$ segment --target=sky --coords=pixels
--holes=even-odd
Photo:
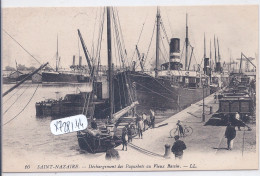
[[[73,55],[83,55],[83,64],[87,64],[78,38],[77,29],[80,29],[86,45],[91,55],[93,43],[96,51],[97,38],[99,27],[100,17],[103,7],[35,7],[31,8],[2,8],[2,28],[6,31],[37,59],[42,63],[48,62],[55,68],[55,56],[57,48],[57,35],[59,42],[59,55],[61,58],[61,66],[68,68],[72,63],[72,59]],[[214,35],[218,38],[220,47],[221,62],[229,62],[230,56],[234,59],[239,58],[242,52],[249,57],[253,57],[258,56],[258,6],[248,5],[226,5],[224,6],[161,6],[160,9],[162,19],[168,38],[176,37],[181,39],[180,49],[182,49],[185,36],[185,24],[186,12],[188,15],[189,37],[190,43],[194,48],[194,57],[192,59],[192,64],[201,63],[204,52],[204,32],[206,37],[206,43],[207,55],[209,58],[210,40],[212,41],[212,52],[214,57],[213,43]],[[151,39],[156,15],[156,6],[143,6],[141,7],[116,7],[118,12],[127,56],[126,60],[130,62],[135,50],[135,46],[142,30],[138,47],[141,53],[146,53]],[[20,64],[37,67],[41,66],[4,32],[2,32],[2,63],[4,68],[7,65],[15,67],[15,60]],[[106,27],[104,27],[101,55],[101,65],[107,65],[106,36]],[[155,35],[152,41],[150,50],[145,67],[149,68],[154,63],[155,57]],[[113,59],[114,64],[120,63],[115,57],[115,53],[112,47]],[[163,53],[165,58],[161,55],[161,63],[167,60],[167,54]],[[168,49],[165,35],[163,40],[167,53]],[[135,54],[134,60],[138,59]],[[162,37],[164,33],[161,29]]]

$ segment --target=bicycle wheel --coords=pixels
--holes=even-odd
[[[170,134],[171,138],[172,138],[177,135],[178,135],[178,131],[180,131],[176,128],[173,128],[170,132]]]
[[[193,130],[191,127],[186,127],[184,130],[184,135],[186,136],[190,136],[192,134]]]

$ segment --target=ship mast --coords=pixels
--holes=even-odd
[[[211,44],[211,38],[210,41],[210,69],[212,66],[212,62],[211,59],[212,61],[212,57]]]
[[[160,30],[160,17],[161,19],[159,7],[157,7],[157,16],[156,14],[157,22],[157,27],[156,42],[156,62],[155,73],[155,77],[158,77],[158,73],[159,61],[159,46]]]
[[[209,60],[210,68],[210,84],[212,80],[212,57],[211,44],[211,38],[210,40],[210,56]]]
[[[58,47],[58,34],[57,37],[57,46],[56,59],[56,72],[58,72],[58,62],[59,58]]]
[[[217,57],[216,52],[216,48],[215,35],[214,36],[214,44],[215,56],[215,69],[216,69],[217,58],[216,57]],[[215,71],[216,71],[217,70],[215,70]]]
[[[110,11],[110,7],[107,7],[107,44],[108,60],[108,73],[109,89],[109,99],[110,111],[109,109],[110,113],[109,118],[112,119],[113,113],[113,95],[112,78],[112,58],[111,41],[111,28]]]
[[[204,60],[206,57],[206,45],[205,32],[204,35]]]
[[[185,52],[186,50],[185,55],[185,70],[187,70],[187,69],[188,64],[187,66],[188,59],[188,47],[189,43],[188,34],[188,24],[187,26],[188,18],[188,14],[186,14],[186,37],[185,40],[186,48]]]
[[[219,46],[218,37],[217,39],[218,51],[218,62],[220,62],[221,58],[220,57]]]

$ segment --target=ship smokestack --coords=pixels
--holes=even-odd
[[[82,62],[82,56],[79,56],[79,66],[81,66]]]
[[[170,62],[180,62],[180,39],[178,38],[171,38],[170,43]]]
[[[222,72],[221,63],[220,62],[216,62],[216,67],[215,71],[218,72]]]
[[[203,71],[204,69],[204,74],[208,75],[209,76],[210,75],[210,71],[209,58],[204,58],[204,66]]]
[[[75,66],[75,55],[73,55],[73,61],[72,65]]]

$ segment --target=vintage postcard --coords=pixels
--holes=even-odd
[[[2,8],[2,114],[2,172],[39,172],[148,171],[207,170],[235,170],[258,169],[258,145],[258,69],[259,5],[213,5],[211,6],[139,6],[55,7],[14,7]]]

